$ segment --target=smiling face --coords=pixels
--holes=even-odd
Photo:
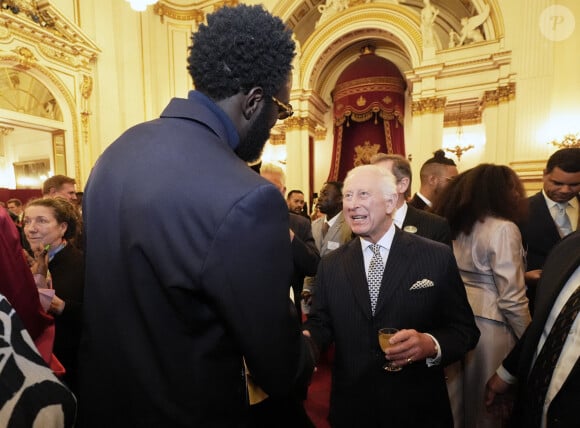
[[[352,170],[346,178],[343,191],[343,210],[345,218],[351,229],[355,234],[375,243],[386,233],[392,223],[392,216],[397,200],[395,179],[390,173],[378,167],[371,165],[365,165]]]
[[[33,249],[46,246],[47,244],[53,247],[58,246],[62,241],[64,235],[67,229],[67,223],[58,223],[53,209],[45,206],[32,205],[26,208],[23,221],[25,234],[28,241]]]

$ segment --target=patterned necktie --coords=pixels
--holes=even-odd
[[[380,244],[371,244],[369,246],[373,252],[373,255],[370,262],[368,270],[368,284],[371,303],[371,307],[373,315],[375,311],[377,301],[380,289],[384,267],[382,259],[380,252]]]
[[[532,369],[528,380],[527,397],[526,403],[529,403],[529,410],[528,414],[529,418],[530,426],[539,427],[541,423],[545,398],[555,367],[565,343],[571,327],[580,310],[580,285],[568,300],[560,312],[538,356]]]
[[[557,212],[554,220],[560,232],[562,238],[566,236],[572,232],[572,229],[570,219],[566,211],[566,208],[568,204],[567,202],[563,203],[557,203],[556,206]]]
[[[328,231],[330,226],[329,225],[326,221],[324,221],[322,227],[322,237],[324,238],[326,235]]]

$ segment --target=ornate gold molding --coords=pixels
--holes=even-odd
[[[285,144],[286,140],[286,134],[291,131],[300,131],[307,130],[309,134],[317,135],[316,139],[325,139],[326,129],[319,124],[313,119],[309,117],[300,117],[294,116],[287,119],[282,123],[274,126],[273,131],[270,135],[270,143],[273,145],[278,145]],[[321,138],[317,137],[321,135]]]
[[[328,129],[322,126],[318,125],[315,128],[315,140],[320,141],[322,141],[326,139]]]
[[[418,115],[430,113],[434,113],[443,112],[445,109],[446,97],[428,97],[430,98],[425,98],[412,102],[412,115]]]
[[[224,6],[236,6],[240,2],[237,0],[224,0],[218,1],[209,5],[203,2],[193,2],[192,4],[184,6],[176,4],[166,0],[159,0],[154,6],[153,10],[155,14],[159,16],[162,23],[164,22],[164,16],[176,20],[189,22],[194,21],[198,25],[205,21],[206,13],[215,11]],[[203,10],[210,8],[209,10]]]
[[[21,46],[12,50],[18,57],[19,69],[26,70],[30,69],[31,65],[38,61],[32,52],[26,47]]]
[[[509,83],[509,84],[499,87],[495,90],[485,91],[482,101],[482,106],[484,107],[497,105],[501,103],[507,102],[515,99],[516,93],[516,83],[514,82]]]
[[[315,120],[309,117],[302,117],[294,116],[285,120],[283,126],[282,126],[285,132],[296,130],[308,130],[309,133],[314,134],[316,127],[318,124]]]
[[[422,45],[421,34],[419,30],[420,24],[419,17],[408,8],[398,5],[379,3],[366,3],[360,5],[352,6],[320,25],[310,36],[307,43],[303,47],[303,55],[300,61],[301,74],[306,73],[306,67],[310,64],[315,64],[312,71],[312,75],[317,75],[319,69],[323,67],[329,58],[336,55],[337,46],[341,46],[343,41],[352,37],[352,32],[344,34],[344,28],[361,24],[362,28],[355,30],[359,34],[369,27],[369,22],[381,21],[381,25],[377,29],[393,34],[393,28],[400,30],[410,41],[419,53]],[[334,41],[321,52],[320,47],[327,44],[329,40]],[[336,34],[342,34],[339,38]]]
[[[472,98],[447,103],[445,108],[444,119],[444,127],[458,127],[464,125],[473,125],[482,123],[482,108],[480,100],[477,98]]]
[[[31,19],[23,12],[16,14],[0,7],[0,40],[8,40],[12,37],[35,46],[38,51],[47,58],[63,65],[68,68],[90,70],[91,64],[96,58],[100,52],[99,48],[73,23],[60,13],[47,1],[37,2],[38,11],[45,19],[50,21],[51,25],[43,27]]]
[[[285,145],[286,143],[286,137],[285,133],[279,133],[281,134],[275,133],[277,134],[271,134],[270,137],[269,141],[271,145]]]
[[[156,15],[159,15],[162,23],[164,22],[164,17],[166,16],[172,19],[183,21],[194,21],[198,25],[206,20],[204,11],[194,6],[180,6],[167,1],[158,1],[154,6],[153,10]]]
[[[57,76],[45,67],[35,62],[30,64],[30,68],[35,69],[52,82],[60,93],[64,98],[66,102],[70,112],[72,120],[72,134],[75,162],[75,177],[80,183],[82,179],[80,169],[80,151],[78,135],[79,131],[78,109],[77,109],[74,98]],[[0,51],[0,66],[12,67],[19,63],[19,59],[18,55],[12,53]]]
[[[10,134],[10,133],[14,131],[14,127],[0,126],[0,135],[2,136],[6,136]]]

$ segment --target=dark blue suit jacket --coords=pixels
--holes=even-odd
[[[451,248],[447,246],[397,229],[388,258],[374,316],[371,311],[370,301],[360,240],[354,239],[321,259],[317,275],[317,289],[312,309],[304,328],[310,330],[313,340],[323,349],[334,342],[335,346],[330,412],[332,427],[452,427],[453,423],[443,370],[443,366],[458,360],[477,344],[479,334]],[[386,326],[402,329],[413,329],[434,335],[441,347],[442,364],[428,368],[425,361],[419,361],[395,373],[382,370],[385,359],[378,342],[378,329]],[[415,283],[424,279],[432,280],[433,287],[409,290]]]
[[[245,425],[246,395],[242,361],[244,357],[256,383],[273,397],[285,397],[293,391],[300,373],[308,376],[314,366],[287,293],[292,269],[287,206],[279,191],[236,156],[237,134],[227,115],[206,97],[193,91],[187,99],[173,99],[159,118],[128,130],[102,154],[91,174],[85,190],[84,207],[86,242],[86,274],[84,338],[81,347],[81,427],[163,427],[236,427]]]

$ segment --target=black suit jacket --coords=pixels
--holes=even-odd
[[[518,397],[514,411],[514,426],[524,428],[534,428],[525,418],[528,408],[533,403],[523,402],[522,395],[526,388],[526,384],[533,358],[545,324],[554,303],[570,276],[580,266],[580,232],[574,232],[566,237],[552,251],[546,261],[538,287],[538,292],[536,298],[536,311],[531,323],[518,343],[503,362],[503,366],[511,373],[518,377]],[[578,397],[580,397],[580,360],[579,360],[550,405],[548,412],[548,428],[555,427],[569,427],[578,426]]]
[[[65,301],[65,308],[60,315],[55,316],[55,338],[53,352],[67,370],[63,379],[75,394],[79,395],[78,382],[78,356],[82,326],[82,315],[85,275],[84,257],[80,251],[69,243],[62,250],[55,254],[48,267],[52,278],[53,287],[57,296]]]
[[[360,240],[354,239],[321,259],[317,275],[318,289],[313,301],[313,307],[304,328],[310,330],[312,337],[322,350],[334,342],[335,348],[330,410],[332,427],[453,427],[443,370],[443,366],[459,359],[477,343],[479,334],[452,251],[448,246],[397,230],[389,254],[374,317],[371,311],[370,301]],[[385,359],[378,343],[378,329],[387,326],[403,329],[412,329],[431,334],[439,341],[442,353],[442,364],[428,368],[425,361],[419,361],[393,374],[382,369]],[[433,287],[410,290],[413,285],[424,279],[432,280]]]
[[[292,244],[293,272],[291,281],[291,285],[294,293],[294,300],[298,313],[301,314],[301,294],[305,276],[315,276],[320,258],[319,252],[316,246],[312,233],[311,223],[310,220],[301,215],[289,211],[289,222],[290,228],[295,234]]]
[[[408,203],[412,206],[420,210],[428,210],[429,206],[415,193],[413,197]]]
[[[403,224],[403,230],[409,231],[409,227],[413,227],[417,230],[413,232],[420,236],[452,246],[451,231],[448,223],[446,219],[440,216],[434,214],[414,207],[409,204],[407,204],[408,209]]]

